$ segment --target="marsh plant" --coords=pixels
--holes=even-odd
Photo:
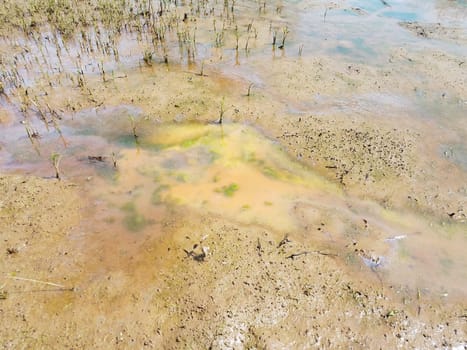
[[[130,123],[133,137],[134,137],[135,141],[138,139],[138,136],[136,131],[137,127],[137,125],[136,120],[134,116],[129,116]]]
[[[152,66],[154,52],[148,49],[147,48],[144,52],[143,59],[144,63],[148,66]]]
[[[204,72],[205,63],[204,60],[201,62],[201,67],[200,71],[199,76],[203,77],[206,76]]]
[[[248,87],[247,93],[246,96],[249,97],[251,96],[251,90],[254,85],[253,83],[250,83]]]
[[[218,122],[217,123],[221,125],[223,124],[223,120],[225,113],[225,98],[223,98],[220,105],[219,116]]]
[[[259,12],[246,10],[245,0],[196,0],[185,2],[174,0],[3,0],[0,9],[0,41],[9,54],[0,54],[0,97],[3,103],[11,104],[24,115],[26,132],[34,147],[38,151],[39,133],[33,127],[34,121],[31,117],[37,117],[44,126],[40,132],[57,132],[63,144],[67,146],[62,130],[61,123],[65,111],[73,113],[85,105],[100,107],[105,101],[97,97],[101,88],[113,88],[116,78],[127,78],[126,73],[115,75],[128,62],[150,66],[176,64],[200,67],[199,76],[206,76],[206,62],[210,54],[199,55],[198,49],[203,47],[203,52],[214,52],[222,60],[225,52],[235,53],[238,65],[242,54],[247,58],[250,51],[259,47],[258,33],[273,33],[273,48],[285,46],[288,28],[282,24],[282,33],[274,12],[270,10],[266,1],[257,1]],[[53,95],[65,88],[72,90],[84,101],[70,103],[64,108],[52,102]],[[223,122],[225,114],[224,101],[219,109],[219,124]],[[138,140],[135,120],[130,118],[133,137]],[[263,42],[263,48],[269,47],[269,43]],[[244,44],[244,54],[238,51]],[[132,50],[125,49],[129,43]],[[247,96],[251,94],[251,84]]]
[[[55,171],[55,178],[59,180],[61,179],[60,167],[61,155],[58,153],[53,153],[51,156],[51,161]]]
[[[285,43],[288,33],[289,35],[289,30],[287,26],[286,26],[282,28],[282,41],[280,47],[279,45],[279,49],[284,49],[285,47]]]

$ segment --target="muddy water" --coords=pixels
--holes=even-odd
[[[61,125],[65,143],[57,130],[47,131],[41,123],[33,123],[43,137],[35,142],[25,137],[23,124],[15,123],[2,130],[2,169],[54,176],[49,156],[56,151],[63,156],[61,166],[64,176],[83,184],[96,203],[95,221],[87,223],[98,234],[84,239],[83,248],[89,244],[108,248],[101,267],[111,269],[117,262],[116,256],[132,255],[147,238],[163,234],[164,218],[173,206],[180,206],[225,217],[243,224],[260,225],[282,234],[290,234],[316,243],[348,264],[350,269],[360,269],[386,283],[402,284],[440,294],[467,293],[467,269],[465,224],[431,218],[419,213],[387,208],[378,203],[347,195],[341,186],[316,174],[312,167],[291,159],[279,145],[249,125],[230,123],[223,124],[159,123],[144,118],[140,109],[132,104],[105,109],[82,110]],[[316,113],[326,117],[333,113],[361,115],[370,121],[400,114],[418,121],[430,120],[442,136],[437,141],[438,152],[432,157],[444,158],[462,168],[466,162],[465,96],[461,78],[458,83],[441,90],[436,74],[431,76],[424,70],[426,52],[439,50],[447,54],[453,65],[461,66],[460,58],[465,57],[465,2],[423,1],[391,1],[389,7],[380,1],[356,1],[334,4],[301,2],[286,5],[282,11],[258,16],[258,38],[251,42],[252,51],[244,50],[236,57],[231,37],[227,47],[220,49],[208,44],[199,44],[200,59],[211,60],[206,68],[209,74],[217,73],[254,83],[256,89],[281,102],[281,108],[290,113]],[[325,68],[319,78],[325,80],[328,73],[360,74],[350,66],[358,63],[371,72],[349,84],[345,79],[316,83],[316,90],[307,89],[302,75],[323,62],[314,62],[315,56],[323,56]],[[108,64],[105,69],[127,71],[141,64],[130,48],[135,44],[131,37],[121,43],[121,65]],[[388,69],[395,77],[387,81],[382,91],[375,92],[371,69],[385,68],[388,61],[395,61],[395,68]],[[268,18],[273,18],[279,41],[285,24],[291,32],[283,49],[271,49]],[[444,32],[408,27],[400,24],[415,21],[425,24],[439,23],[454,30]],[[200,26],[200,40],[212,37],[208,23]],[[98,75],[95,63],[83,63],[88,73]],[[300,60],[296,70],[289,71],[293,59]],[[240,14],[244,15],[253,9],[240,6]],[[138,123],[137,138],[133,133],[133,123]],[[442,61],[439,73],[449,65]],[[437,58],[430,57],[429,63],[437,62]],[[244,46],[247,38],[243,36],[241,42]]]
[[[300,235],[301,239],[314,241],[324,248],[330,249],[356,268],[366,265],[369,273],[379,273],[385,281],[438,292],[467,292],[466,276],[467,262],[464,252],[466,238],[463,225],[432,222],[421,216],[384,209],[380,205],[346,196],[338,186],[317,175],[314,171],[290,159],[280,147],[249,126],[238,124],[212,125],[188,124],[160,125],[155,131],[140,138],[138,147],[122,150],[119,155],[118,168],[110,186],[108,181],[96,180],[96,196],[103,199],[113,208],[120,208],[120,214],[115,217],[131,231],[144,231],[161,220],[161,207],[168,205],[179,205],[222,216],[238,222],[263,226],[279,233]]]
[[[164,235],[163,224],[172,207],[186,207],[204,214],[210,213],[242,224],[260,226],[282,235],[290,235],[306,242],[312,242],[328,253],[335,254],[352,270],[361,270],[371,278],[376,277],[386,284],[396,284],[424,290],[434,294],[463,294],[467,292],[467,261],[464,252],[466,238],[463,225],[433,221],[423,216],[386,209],[377,203],[347,196],[338,185],[320,176],[313,169],[294,160],[277,144],[250,126],[242,124],[163,123],[147,128],[137,139],[130,133],[128,115],[137,111],[123,106],[98,113],[92,111],[82,112],[78,119],[69,122],[67,138],[68,145],[62,166],[67,177],[82,182],[95,203],[91,221],[86,221],[81,228],[75,238],[81,242],[83,250],[102,250],[97,271],[112,270],[121,266],[126,259],[136,254],[144,242]],[[16,148],[18,154],[36,159],[35,173],[53,172],[46,156],[42,163],[31,148],[28,140],[24,139],[23,148]],[[100,124],[109,117],[113,117],[113,128],[100,128]],[[42,153],[48,154],[47,143],[43,141]],[[88,155],[103,155],[94,159]]]

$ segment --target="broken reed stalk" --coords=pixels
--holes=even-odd
[[[60,170],[59,168],[61,157],[61,155],[57,153],[53,153],[51,157],[51,159],[53,166],[55,170],[55,175],[56,179],[61,180]]]
[[[129,116],[130,121],[132,130],[133,136],[135,140],[135,142],[138,142],[138,136],[136,132],[136,129],[137,127],[135,118],[133,116]]]
[[[116,153],[114,152],[112,152],[112,156],[113,166],[116,170],[117,167],[117,160]]]
[[[255,85],[252,83],[250,83],[248,88],[247,95],[245,96],[250,97],[251,93],[251,88]]]
[[[104,83],[106,83],[107,82],[106,75],[104,68],[104,62],[102,59],[100,65],[101,74],[103,82]],[[99,64],[98,65],[99,67]]]
[[[205,64],[204,59],[201,63],[201,69],[199,75],[202,77],[206,76],[204,74],[204,66]]]
[[[144,63],[148,66],[152,66],[153,52],[149,50],[145,50],[144,54],[143,55],[143,59]]]
[[[49,113],[51,117],[51,121],[55,129],[59,135],[61,140],[64,145],[64,147],[67,147],[67,143],[63,135],[60,127],[57,121],[57,119],[60,120],[61,118],[55,109],[51,108],[51,106],[47,103],[46,103]]]
[[[36,95],[35,99],[31,99],[31,103],[35,106],[42,122],[43,122],[45,127],[47,131],[49,131],[49,127],[46,116],[44,112],[39,105],[39,103]]]
[[[39,135],[36,131],[33,130],[28,121],[21,122],[25,127],[26,132],[28,137],[30,141],[33,145],[35,144],[34,139],[40,136]]]
[[[225,113],[224,104],[225,101],[223,97],[220,107],[220,113],[219,117],[218,124],[222,125],[223,121],[224,113]]]
[[[285,41],[287,36],[289,32],[288,27],[286,26],[282,28],[283,34],[282,38],[282,42],[280,46],[279,45],[279,49],[284,49],[285,45]]]

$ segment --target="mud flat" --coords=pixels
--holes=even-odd
[[[467,346],[466,173],[465,136],[465,27],[455,16],[465,10],[461,2],[430,1],[421,15],[406,4],[384,5],[307,3],[193,2],[189,4],[134,2],[125,6],[111,1],[81,2],[6,2],[0,13],[0,62],[2,69],[0,91],[0,315],[0,342],[4,348],[165,348],[169,349],[435,348],[463,349]]]
[[[49,180],[7,176],[2,178],[2,188],[8,195],[2,198],[2,247],[6,255],[2,262],[2,271],[8,272],[2,287],[1,316],[10,321],[1,328],[2,345],[6,348],[47,346],[118,348],[138,347],[159,348],[267,348],[271,347],[292,348],[351,346],[362,348],[377,346],[460,347],[466,331],[465,305],[448,303],[440,297],[384,285],[375,273],[349,275],[335,251],[301,243],[293,234],[285,236],[260,227],[248,226],[186,210],[172,213],[163,220],[164,237],[146,239],[133,236],[124,246],[96,241],[103,233],[95,232],[84,238],[73,233],[79,219],[79,200],[69,202],[62,199],[76,196],[77,188]],[[56,284],[52,285],[20,279],[33,276],[37,280]],[[8,212],[18,212],[18,207],[25,208],[12,219]],[[36,220],[31,226],[30,215]]]

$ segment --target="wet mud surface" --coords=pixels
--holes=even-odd
[[[76,231],[63,238],[61,222],[38,233],[21,237],[14,234],[16,226],[30,223],[26,218],[16,218],[14,226],[2,220],[2,229],[10,239],[6,243],[10,249],[18,248],[4,259],[3,268],[16,267],[2,288],[6,293],[1,306],[2,316],[11,322],[2,326],[2,343],[5,348],[51,346],[117,348],[141,347],[154,348],[303,348],[353,346],[359,348],[378,346],[457,347],[465,332],[465,310],[428,294],[404,289],[384,288],[376,273],[355,273],[350,277],[335,250],[322,248],[302,242],[300,236],[278,234],[264,228],[233,223],[224,219],[186,210],[172,212],[162,224],[163,237],[128,237],[115,231],[113,240],[118,239],[118,244],[98,240],[104,236],[96,226],[93,235],[88,231],[84,251]],[[19,205],[32,195],[27,189],[30,184],[48,187],[48,202],[52,207],[61,204],[59,198],[65,193],[55,191],[59,185],[56,181],[3,177],[2,184],[16,184],[19,195],[3,201],[2,212]],[[48,223],[55,212],[31,205],[28,214],[35,214],[34,209]],[[58,286],[42,285],[34,282],[14,279],[26,275],[53,282]],[[71,196],[77,188],[66,189]],[[78,209],[68,208],[68,215]],[[49,235],[61,237],[51,241]]]
[[[7,2],[0,12],[0,64],[2,68],[0,91],[0,310],[0,343],[5,348],[159,348],[176,349],[436,348],[463,349],[467,345],[466,174],[466,121],[465,8],[463,1],[360,2],[260,4],[243,1],[237,3],[169,4],[153,8],[137,1],[126,9],[113,2],[72,4],[64,0],[53,6],[40,2]],[[26,13],[22,22],[10,13]]]

